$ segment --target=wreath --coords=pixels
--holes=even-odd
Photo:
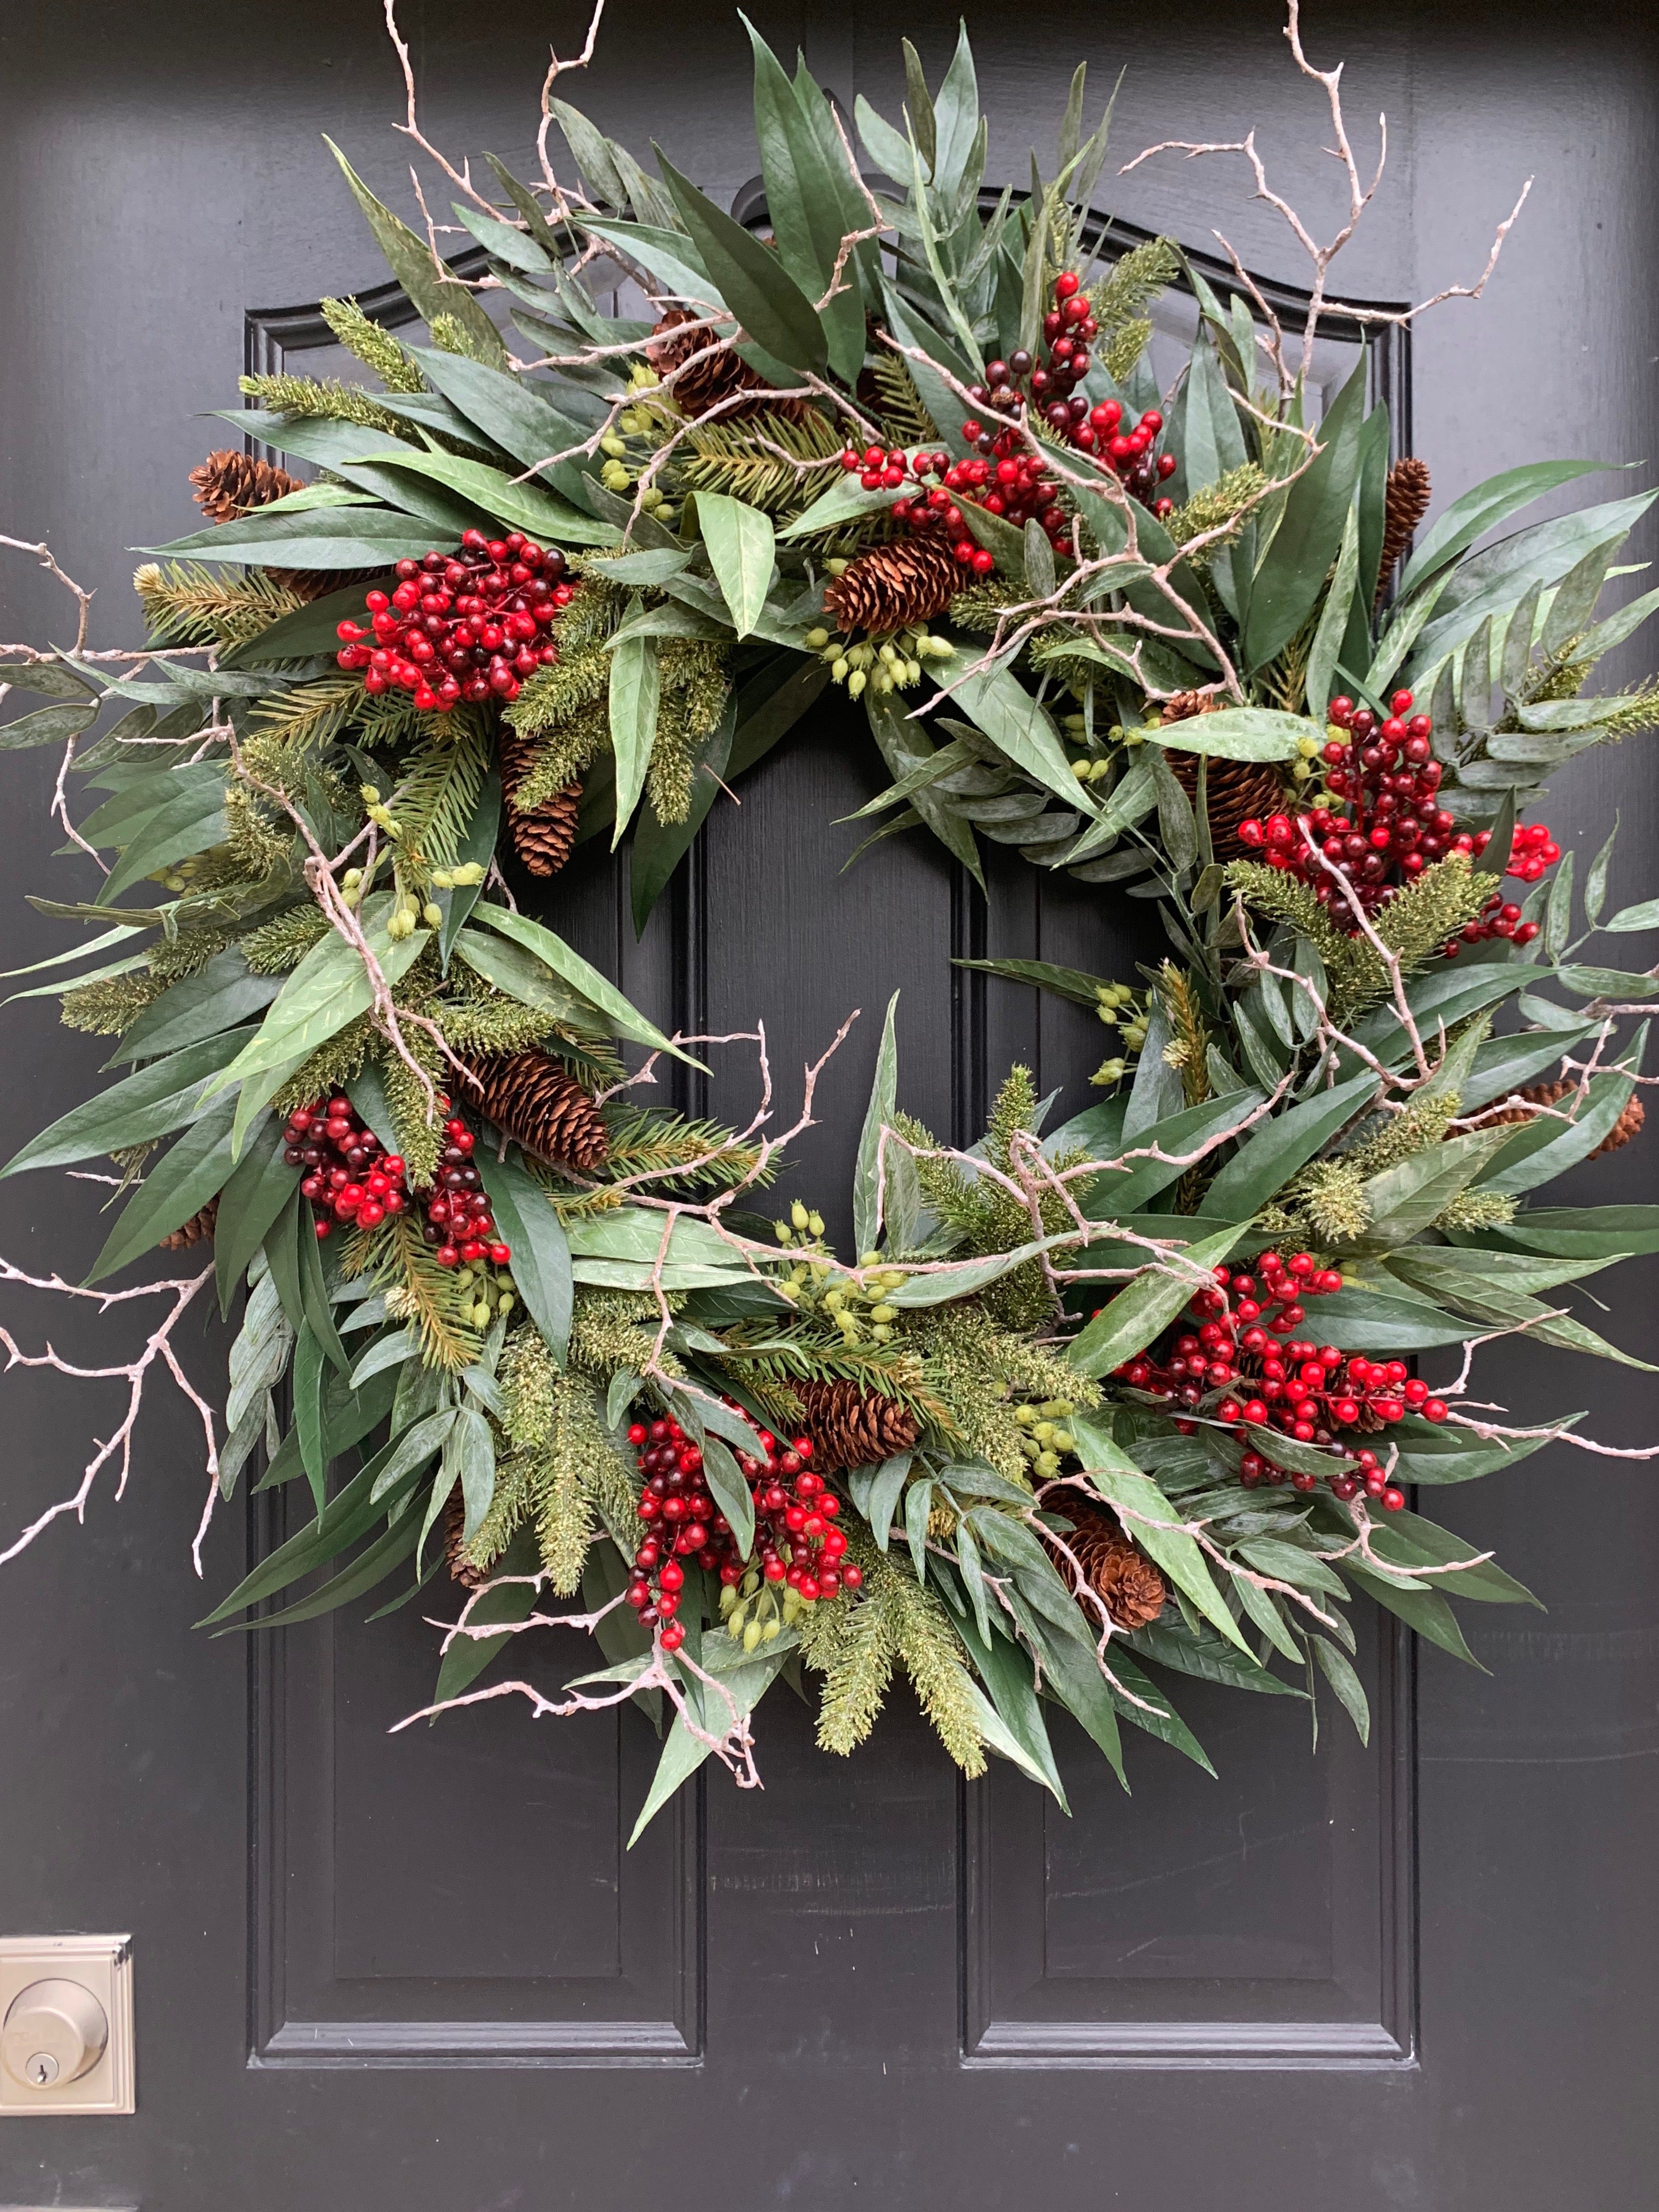
[[[96,896],[34,906],[101,933],[19,972],[127,1071],[23,1146],[5,1174],[112,1159],[122,1207],[84,1285],[3,1269],[7,1281],[163,1316],[132,1360],[92,1371],[5,1340],[12,1361],[124,1381],[125,1418],[11,1553],[127,1469],[145,1382],[165,1369],[201,1416],[211,1511],[254,1467],[310,1514],[207,1618],[264,1628],[457,1582],[431,1711],[506,1695],[564,1713],[636,1700],[669,1725],[641,1825],[709,1754],[753,1784],[755,1708],[775,1680],[818,1677],[818,1742],[849,1753],[901,1668],[964,1773],[1000,1754],[1065,1801],[1048,1721],[1063,1708],[1120,1773],[1124,1721],[1207,1764],[1170,1698],[1172,1676],[1336,1701],[1367,1730],[1347,1604],[1357,1591],[1466,1658],[1454,1602],[1528,1600],[1493,1559],[1407,1503],[1559,1443],[1607,1454],[1567,1419],[1516,1425],[1470,1397],[1474,1348],[1499,1336],[1627,1360],[1552,1295],[1620,1256],[1659,1249],[1659,1208],[1534,1205],[1553,1178],[1636,1134],[1650,972],[1591,965],[1584,937],[1659,928],[1659,900],[1605,914],[1611,837],[1583,877],[1530,808],[1558,763],[1659,722],[1659,684],[1597,694],[1591,672],[1659,603],[1600,604],[1649,491],[1524,526],[1514,519],[1592,464],[1521,466],[1461,495],[1425,531],[1430,477],[1367,396],[1367,355],[1310,420],[1328,265],[1369,200],[1344,125],[1337,79],[1307,61],[1291,6],[1293,59],[1326,96],[1352,205],[1328,246],[1272,190],[1252,143],[1147,149],[1244,156],[1314,260],[1300,354],[1242,264],[1219,289],[1166,238],[1117,249],[1091,204],[1108,155],[1076,72],[1051,181],[994,196],[966,34],[936,94],[908,45],[902,131],[860,100],[850,121],[751,31],[767,235],[726,214],[663,156],[655,177],[546,83],[536,180],[453,167],[422,134],[406,52],[410,137],[447,181],[467,251],[407,226],[336,158],[426,337],[416,345],[346,299],[322,310],[372,383],[254,374],[192,483],[207,522],[138,568],[143,647],[91,650],[82,589],[73,647],[16,653],[5,681],[46,696],[0,742],[63,747],[52,803]],[[1024,960],[965,964],[1093,1007],[1113,1036],[1092,1101],[1052,1128],[1026,1069],[1009,1073],[980,1144],[956,1149],[903,1112],[891,1006],[857,1152],[850,1257],[801,1199],[769,1223],[756,1206],[816,1106],[828,1046],[787,1127],[759,1030],[760,1103],[740,1130],[642,1103],[641,1078],[731,1041],[664,1036],[558,933],[550,882],[583,839],[626,840],[639,927],[716,802],[833,686],[859,705],[890,773],[872,836],[926,829],[977,879],[981,842],[1157,906],[1169,952],[1127,981]],[[591,1631],[602,1662],[551,1698],[491,1667],[523,1632],[553,1624]],[[240,1316],[221,1414],[184,1372],[178,1324],[209,1293]],[[1155,304],[1177,287],[1197,334],[1166,392],[1150,365]],[[157,1242],[205,1262],[196,1274],[106,1287]],[[595,270],[622,269],[647,313],[607,313]],[[1342,308],[1362,335],[1420,313]]]

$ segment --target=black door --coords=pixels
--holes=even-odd
[[[0,1931],[131,1930],[138,2002],[137,2117],[0,2121],[0,2197],[15,2206],[149,2206],[171,2212],[492,2212],[512,2206],[1042,2206],[1415,2207],[1492,2212],[1650,2203],[1659,1649],[1651,1598],[1659,1525],[1650,1471],[1544,1453],[1447,1515],[1545,1596],[1547,1621],[1471,1631],[1481,1674],[1375,1628],[1361,1650],[1376,1723],[1368,1751],[1283,1700],[1183,1698],[1221,1779],[1143,1745],[1127,1801],[1078,1737],[1066,1765],[1073,1820],[1005,1768],[966,1788],[902,1700],[848,1765],[812,1750],[809,1714],[781,1692],[767,1708],[763,1793],[714,1775],[624,1852],[656,1747],[638,1715],[536,1725],[512,1702],[389,1736],[430,1692],[434,1633],[415,1614],[213,1643],[187,1626],[208,1605],[189,1565],[200,1460],[188,1408],[155,1392],[127,1482],[0,1571]],[[128,556],[189,526],[185,483],[242,367],[249,307],[374,284],[375,262],[318,133],[338,138],[376,189],[399,197],[402,93],[374,6],[10,5],[0,7],[7,115],[0,477],[6,530],[52,543],[118,637]],[[1351,52],[1351,112],[1389,112],[1392,174],[1350,259],[1354,288],[1401,301],[1474,277],[1522,176],[1539,179],[1487,300],[1431,316],[1411,346],[1413,437],[1443,495],[1536,453],[1654,454],[1656,317],[1644,240],[1659,179],[1651,11],[1482,4],[1311,24],[1319,59]],[[637,945],[607,860],[592,854],[560,884],[579,941],[653,1014],[713,1031],[767,1024],[785,1091],[854,1004],[864,1007],[797,1174],[816,1196],[842,1188],[886,997],[901,985],[905,1102],[965,1137],[1011,1059],[1075,1087],[1099,1053],[1085,1020],[953,983],[952,951],[1038,956],[1118,973],[1138,951],[1132,914],[1011,869],[980,902],[928,848],[893,840],[842,877],[857,830],[830,830],[883,780],[858,724],[825,708],[715,816],[690,873]],[[973,23],[1000,176],[1051,129],[1072,67],[1128,64],[1117,141],[1239,138],[1251,125],[1299,204],[1334,205],[1321,96],[1291,71],[1273,5],[1176,3],[1154,15],[1001,9]],[[727,198],[752,173],[746,43],[735,17],[634,5],[608,22],[579,100],[636,146],[651,136]],[[434,137],[517,161],[533,134],[546,32],[577,47],[580,11],[408,5],[404,15]],[[120,1420],[123,1386],[10,1374],[0,1545],[77,1479],[83,1435]],[[942,66],[950,11],[921,0],[907,22],[862,5],[757,10],[780,52],[801,38],[821,81],[897,110],[901,29]],[[1163,164],[1126,179],[1115,211],[1204,246],[1216,217],[1255,267],[1301,276],[1281,227],[1222,166]],[[5,1113],[21,1135],[83,1095],[96,1051],[55,1026],[50,1001],[9,1010]],[[0,1251],[26,1273],[75,1275],[100,1240],[95,1185],[0,1189]],[[33,752],[7,763],[7,965],[56,945],[21,894],[45,884],[51,769]],[[1560,780],[1557,834],[1599,839],[1618,805],[1631,866],[1655,838],[1653,772],[1627,748]],[[9,554],[6,635],[64,639],[66,599]],[[1603,1370],[1599,1433],[1643,1441],[1654,1399],[1644,1377]],[[210,1534],[206,1588],[222,1595],[257,1535],[237,1510]],[[57,1310],[53,1342],[93,1365],[125,1322]],[[38,1297],[0,1284],[0,1318],[27,1352],[47,1328]],[[712,1086],[710,1109],[747,1118],[754,1078],[734,1057]],[[1637,1267],[1621,1340],[1659,1356]],[[1492,1361],[1493,1389],[1529,1411],[1526,1353]],[[1652,1150],[1626,1152],[1628,1197],[1650,1196]],[[299,346],[303,325],[262,319],[258,343]],[[205,1381],[224,1343],[193,1349]]]

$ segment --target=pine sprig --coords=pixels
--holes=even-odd
[[[149,640],[155,645],[233,645],[240,644],[307,604],[301,595],[263,569],[250,569],[235,577],[192,562],[145,563],[134,573],[133,585],[143,603]]]
[[[407,350],[390,331],[367,315],[356,299],[324,299],[319,305],[325,320],[337,340],[379,377],[388,392],[415,393],[426,390],[426,380]]]
[[[847,1755],[868,1736],[880,1710],[896,1664],[903,1664],[922,1706],[954,1761],[970,1779],[984,1773],[986,1762],[971,1680],[963,1662],[962,1645],[939,1598],[916,1582],[911,1565],[895,1552],[880,1553],[862,1530],[850,1530],[848,1556],[860,1566],[865,1580],[855,1605],[808,1608],[813,1619],[802,1624],[802,1647],[806,1663],[824,1677],[817,1738],[821,1749]]]
[[[890,446],[908,447],[928,443],[941,434],[922,400],[907,362],[900,356],[878,347],[870,362],[870,373],[879,396],[879,412],[882,426]]]
[[[399,872],[418,884],[425,882],[433,868],[453,865],[470,826],[489,763],[491,749],[487,737],[477,727],[433,732],[404,763],[402,777],[390,801],[390,810],[399,828]]]
[[[300,418],[336,420],[410,439],[410,426],[362,389],[335,380],[319,380],[279,372],[243,375],[239,380],[240,390],[267,410]]]
[[[455,1373],[473,1364],[479,1357],[483,1340],[470,1321],[471,1301],[463,1311],[463,1291],[453,1271],[442,1268],[423,1242],[416,1222],[405,1214],[391,1217],[373,1232],[354,1231],[343,1255],[343,1271],[349,1276],[369,1275],[384,1294],[388,1316],[418,1327],[424,1364]]]
[[[645,1174],[662,1178],[658,1189],[729,1188],[746,1182],[760,1188],[774,1180],[776,1170],[763,1162],[759,1145],[739,1140],[731,1129],[717,1123],[625,1108],[606,1116],[610,1139],[606,1173],[621,1180]]]
[[[740,424],[718,420],[696,425],[687,433],[675,453],[679,477],[687,488],[728,494],[781,519],[792,519],[806,509],[821,493],[830,476],[828,466],[801,470],[793,462],[830,464],[841,453],[845,440],[827,417],[813,410],[798,422],[771,413]]]

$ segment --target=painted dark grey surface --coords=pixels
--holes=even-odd
[[[0,1927],[133,1930],[138,2007],[137,2118],[0,2126],[0,2201],[242,2212],[475,2212],[620,2206],[659,2192],[688,2207],[1206,2205],[1520,2212],[1651,2200],[1655,1806],[1659,1524],[1650,1472],[1553,1451],[1450,1500],[1449,1516],[1541,1593],[1549,1614],[1484,1614],[1471,1631],[1486,1675],[1366,1639],[1379,1719],[1370,1755],[1325,1729],[1316,1758],[1289,1702],[1180,1698],[1224,1771],[1212,1785],[1154,1744],[1133,1743],[1131,1801],[1068,1745],[1077,1819],[1065,1825],[1005,1771],[966,1793],[902,1698],[855,1760],[824,1759],[787,1694],[763,1712],[764,1794],[718,1778],[623,1859],[652,1744],[641,1722],[532,1724],[508,1708],[388,1738],[430,1689],[430,1634],[415,1621],[309,1630],[262,1657],[188,1629],[206,1603],[186,1556],[201,1494],[191,1421],[158,1398],[128,1486],[0,1572]],[[327,128],[386,193],[400,190],[399,93],[374,6],[21,5],[1,5],[0,529],[52,538],[70,571],[99,586],[106,641],[132,631],[123,549],[189,526],[185,481],[240,367],[245,308],[373,284],[381,274],[318,137]],[[1323,12],[1308,28],[1317,58],[1349,54],[1352,121],[1388,107],[1395,165],[1347,267],[1353,290],[1413,299],[1475,274],[1523,175],[1540,179],[1486,303],[1437,310],[1415,339],[1415,438],[1443,495],[1536,453],[1659,454],[1646,235],[1658,177],[1653,11],[1528,5]],[[800,1158],[802,1188],[840,1188],[886,995],[902,985],[906,1100],[944,1125],[972,1118],[986,1079],[1017,1054],[1074,1086],[1102,1049],[1097,1026],[1011,991],[953,996],[946,957],[965,942],[1120,971],[1138,950],[1133,916],[1006,868],[975,913],[930,849],[890,842],[841,878],[854,834],[825,828],[878,787],[875,758],[855,728],[826,714],[803,730],[711,829],[696,881],[635,948],[605,862],[584,858],[567,881],[580,943],[659,1013],[694,994],[717,1030],[766,1018],[784,1093],[854,1003],[865,1007]],[[1337,216],[1319,96],[1291,76],[1272,6],[1176,3],[1153,19],[1002,9],[974,23],[1000,174],[1052,130],[1074,61],[1129,65],[1118,140],[1237,137],[1253,123],[1292,198]],[[574,97],[640,147],[653,131],[714,191],[751,175],[744,43],[736,20],[635,3]],[[404,9],[440,143],[526,155],[546,32],[578,42],[578,10]],[[5,1378],[4,1534],[74,1479],[83,1432],[113,1425],[118,1388]],[[1296,257],[1226,167],[1165,164],[1126,179],[1117,212],[1202,243],[1217,219],[1253,264],[1295,281]],[[1650,887],[1655,770],[1638,744],[1580,766],[1549,808],[1565,842],[1625,820],[1614,902]],[[896,15],[860,4],[757,10],[775,46],[802,39],[821,79],[896,109]],[[37,1002],[7,1010],[3,1117],[21,1137],[82,1092],[100,1054]],[[1486,1371],[1521,1410],[1593,1403],[1601,1435],[1633,1443],[1653,1431],[1653,1387],[1636,1373],[1504,1354]],[[97,1247],[94,1187],[0,1185],[0,1252],[74,1277]],[[15,965],[60,941],[21,899],[46,879],[46,759],[7,761],[5,939]],[[8,556],[5,635],[64,635],[51,587]],[[1563,1200],[1653,1196],[1652,1147],[1577,1172]],[[1618,1277],[1613,1334],[1659,1358],[1650,1261]],[[247,1540],[240,1506],[209,1542],[208,1588],[223,1589]],[[919,3],[908,20],[935,73],[948,46],[948,9]],[[90,1360],[107,1334],[56,1312],[53,1341]],[[40,1303],[5,1291],[0,1320],[38,1344]],[[733,1060],[713,1103],[745,1113],[753,1075]],[[189,1346],[204,1379],[223,1357],[216,1332]]]

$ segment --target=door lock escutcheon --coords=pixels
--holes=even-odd
[[[135,2110],[131,1946],[126,1937],[58,1936],[34,1938],[0,1937],[0,2118],[23,2114],[123,2114]]]

